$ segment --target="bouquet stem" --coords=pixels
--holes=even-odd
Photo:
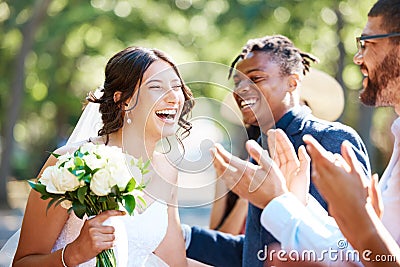
[[[97,255],[96,260],[96,267],[117,267],[115,255],[113,249],[103,250],[100,254]]]

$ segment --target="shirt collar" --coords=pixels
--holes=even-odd
[[[300,106],[296,106],[291,109],[280,119],[276,122],[276,128],[283,129],[281,130],[286,130],[294,119],[301,113],[304,112],[309,113],[305,111],[305,109]]]
[[[276,122],[275,127],[277,129],[282,129],[288,136],[290,140],[291,138],[290,134],[291,135],[301,131],[304,125],[303,118],[304,117],[311,113],[311,111],[308,107],[304,106],[296,106],[291,109],[285,114]],[[268,146],[267,141],[267,137],[262,131],[261,134],[258,140],[259,143],[261,143],[263,148],[267,149]]]

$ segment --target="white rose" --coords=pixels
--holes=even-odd
[[[98,159],[96,155],[92,154],[91,154],[83,156],[83,159],[88,167],[92,170],[99,168],[104,168],[106,164],[106,162],[104,158],[102,158]]]
[[[75,166],[74,157],[72,157],[66,161],[63,168],[67,169],[72,168],[72,169],[76,167]]]
[[[108,151],[109,155],[116,155],[120,154],[119,155],[123,154],[123,152],[121,148],[117,146],[106,146],[106,150]]]
[[[109,161],[108,166],[110,172],[115,184],[117,184],[117,185],[120,190],[125,190],[126,187],[128,183],[132,178],[132,175],[126,165],[124,161],[120,160],[119,162],[115,161]]]
[[[110,171],[106,168],[101,168],[103,169],[98,170],[93,176],[90,183],[90,188],[96,195],[100,196],[104,196],[108,195],[111,191],[111,189],[115,184],[115,183],[112,178]]]
[[[103,151],[106,153],[107,157],[107,158],[109,161],[113,161],[118,160],[118,161],[123,158],[124,158],[124,154],[120,148],[114,146],[112,147],[107,147],[107,149]]]
[[[81,183],[78,179],[78,178],[65,168],[60,168],[62,169],[58,169],[58,176],[53,182],[54,186],[54,190],[53,188],[50,189],[55,191],[53,192],[49,192],[51,191],[47,190],[48,192],[53,193],[59,192],[64,193],[67,191],[73,191],[80,187]]]
[[[46,186],[46,191],[50,193],[59,194],[63,194],[67,191],[73,191],[77,189],[82,184],[77,177],[64,168],[58,168],[54,166],[49,166],[51,167],[46,168],[43,173],[39,181]]]
[[[80,150],[83,154],[87,152],[90,154],[97,153],[97,145],[94,145],[94,144],[90,142],[91,143],[86,143],[80,147]]]
[[[60,167],[60,165],[71,160],[72,157],[73,159],[73,156],[69,153],[65,153],[67,154],[64,154],[58,157],[57,160],[56,166],[59,167]]]
[[[39,179],[40,183],[46,186],[48,186],[51,182],[52,184],[52,182],[54,178],[52,177],[57,175],[57,167],[55,166],[48,166],[43,172],[40,178]]]
[[[107,146],[105,145],[97,145],[94,147],[96,147],[95,151],[93,151],[94,153],[102,155],[107,155],[106,148],[107,150]]]

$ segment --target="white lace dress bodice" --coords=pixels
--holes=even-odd
[[[157,248],[165,236],[167,229],[168,223],[167,204],[155,200],[141,215],[135,211],[133,216],[128,215],[111,217],[105,221],[105,224],[114,226],[116,240],[114,250],[117,260],[117,267],[167,266],[163,261],[157,260],[152,252]],[[75,240],[78,236],[83,225],[84,221],[75,216],[72,212],[54,246],[52,252],[62,248],[67,244]],[[78,266],[82,267],[91,267],[96,266],[95,258]]]

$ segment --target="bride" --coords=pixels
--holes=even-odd
[[[29,196],[22,225],[18,246],[13,261],[13,266],[69,266],[96,266],[95,256],[102,251],[113,247],[116,251],[118,266],[193,266],[201,264],[185,258],[185,247],[180,225],[176,196],[177,169],[171,166],[163,154],[155,152],[156,144],[161,138],[175,134],[178,125],[184,128],[184,133],[188,133],[191,127],[190,123],[184,119],[193,106],[193,97],[189,88],[185,86],[177,68],[167,56],[159,50],[136,47],[128,47],[115,55],[108,61],[105,71],[105,81],[101,96],[90,95],[88,104],[73,134],[73,139],[82,141],[56,149],[55,154],[63,154],[73,151],[86,142],[102,145],[120,147],[127,154],[137,158],[142,157],[144,161],[151,159],[151,171],[143,177],[148,178],[145,197],[146,205],[145,210],[136,210],[134,216],[129,216],[120,211],[106,211],[93,218],[81,220],[60,206],[45,211],[49,201],[40,199],[40,194],[32,189]],[[94,106],[99,106],[102,122],[102,126],[97,137],[87,135],[96,123],[96,110],[93,114]],[[55,164],[56,160],[55,156],[50,156],[39,175],[47,167]]]

